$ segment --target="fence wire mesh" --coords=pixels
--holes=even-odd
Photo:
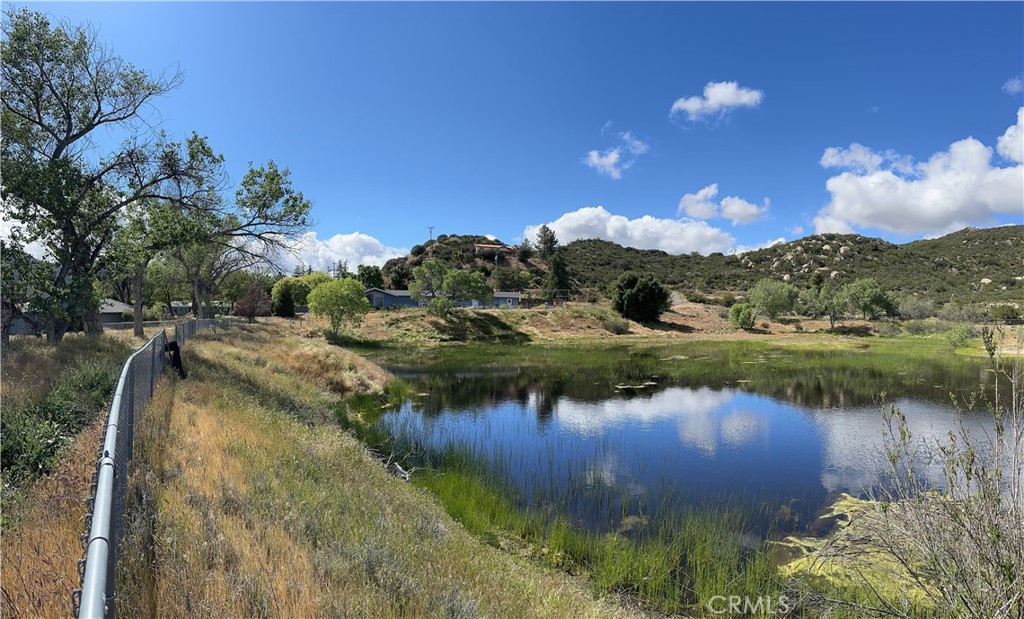
[[[166,347],[169,340],[166,331],[161,331],[127,359],[122,369],[110,408],[103,443],[97,457],[97,463],[86,505],[85,532],[81,539],[84,558],[77,562],[81,586],[72,596],[73,615],[80,618],[98,619],[115,616],[115,571],[119,541],[122,533],[127,472],[133,451],[135,425],[153,394],[160,374],[168,363]],[[174,339],[180,346],[201,331],[226,327],[230,322],[216,319],[203,319],[183,322],[176,325]]]

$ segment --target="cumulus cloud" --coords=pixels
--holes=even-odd
[[[328,239],[320,240],[315,232],[307,232],[293,246],[294,253],[283,253],[277,256],[275,264],[285,272],[290,272],[299,264],[311,267],[315,270],[325,270],[343,260],[347,261],[350,270],[361,264],[381,266],[389,259],[407,255],[409,249],[386,246],[376,238],[359,232],[347,234],[336,234]]]
[[[682,254],[696,251],[704,254],[726,251],[734,245],[734,238],[729,234],[702,221],[695,221],[657,218],[647,215],[634,219],[612,214],[601,206],[581,208],[565,214],[546,225],[553,230],[561,244],[583,239],[601,239],[640,249],[658,249],[673,254]],[[535,238],[540,225],[526,226],[524,233],[525,238]]]
[[[1018,75],[1010,78],[1006,81],[1002,87],[1002,90],[1008,94],[1019,94],[1024,92],[1024,80],[1022,75]]]
[[[1001,167],[992,164],[993,150],[972,136],[956,142],[946,150],[933,154],[927,161],[917,162],[891,152],[878,152],[855,143],[848,149],[828,148],[820,163],[826,167],[847,168],[842,173],[827,180],[826,187],[831,196],[830,202],[813,218],[816,232],[852,233],[855,226],[874,228],[902,234],[942,234],[968,225],[990,223],[998,214],[1024,214],[1024,144],[1024,107],[1017,113],[1017,122],[998,139],[997,148],[999,155],[1017,165]]]
[[[736,255],[742,254],[786,243],[787,239],[784,237],[780,237],[754,245],[740,245],[735,247],[730,253]]]
[[[583,161],[586,165],[615,180],[621,179],[623,172],[633,166],[635,162],[635,157],[647,153],[650,145],[635,137],[629,130],[618,134],[621,144],[601,151],[591,149]]]
[[[710,82],[704,86],[703,96],[694,96],[677,99],[673,104],[670,111],[670,116],[680,113],[685,112],[689,120],[693,121],[700,120],[715,116],[722,117],[733,109],[743,107],[755,107],[759,106],[764,97],[763,91],[741,87],[734,81],[727,82]]]
[[[718,217],[729,219],[733,225],[752,223],[766,214],[770,205],[770,200],[766,197],[763,206],[758,206],[735,196],[727,196],[718,203],[714,200],[718,192],[718,186],[716,182],[694,193],[684,195],[680,200],[678,207],[678,214],[697,219],[708,219]]]
[[[14,219],[0,219],[0,237],[4,240],[9,240],[16,229],[20,229],[24,227],[23,223]],[[50,258],[49,252],[40,242],[34,241],[25,245],[22,249],[28,254],[38,259],[45,259]]]
[[[684,214],[692,218],[699,219],[709,219],[717,216],[718,212],[718,204],[713,200],[718,192],[718,187],[716,182],[703,188],[696,193],[686,194],[680,199],[678,210],[679,214]]]
[[[737,197],[730,196],[722,199],[721,212],[723,217],[730,220],[733,225],[740,224],[749,224],[761,218],[767,211],[770,205],[770,201],[766,198],[763,206],[758,206]]]

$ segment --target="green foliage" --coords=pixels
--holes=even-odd
[[[306,286],[306,297],[299,296],[296,301],[297,304],[303,304],[308,303],[308,294],[321,284],[334,280],[328,273],[321,271],[312,271],[298,278]]]
[[[728,318],[730,325],[736,328],[747,329],[753,328],[755,319],[754,312],[751,306],[747,303],[736,303],[729,309]]]
[[[558,241],[554,232],[546,225],[541,225],[537,232],[537,247],[540,257],[546,260],[550,258],[553,254],[558,245]]]
[[[836,323],[846,311],[849,304],[846,295],[839,286],[830,281],[817,288],[806,289],[800,293],[799,299],[804,308],[806,315],[814,317],[825,316],[830,319],[830,328],[834,329]]]
[[[639,322],[652,322],[657,321],[661,314],[669,308],[671,295],[667,288],[658,282],[648,274],[640,274],[633,272],[629,272],[622,275],[615,284],[612,297],[613,308],[624,317]]]
[[[517,247],[516,253],[519,261],[526,262],[532,258],[535,249],[529,238],[524,238],[522,242]]]
[[[408,286],[413,300],[422,301],[433,299],[441,294],[445,278],[451,269],[445,261],[438,259],[428,259],[421,265],[413,269],[412,274],[413,279]]]
[[[884,315],[895,316],[897,312],[896,303],[892,295],[882,290],[877,281],[871,278],[864,278],[855,281],[845,286],[843,292],[849,303],[851,309],[861,314],[866,321]]]
[[[445,275],[442,287],[443,296],[448,298],[455,304],[471,300],[477,300],[488,305],[493,301],[493,290],[482,273],[462,270],[451,270]]]
[[[754,310],[755,316],[764,315],[775,320],[781,314],[792,310],[798,295],[797,289],[790,284],[767,278],[758,281],[752,289],[747,294],[748,303]]]
[[[384,289],[384,279],[380,267],[371,265],[359,265],[357,268],[356,277],[366,289],[373,288]]]
[[[945,332],[943,337],[953,351],[954,350],[963,347],[976,337],[973,327],[970,325],[961,323],[955,325]]]
[[[274,304],[275,315],[285,317],[295,316],[295,305],[306,305],[309,291],[309,283],[313,275],[298,277],[285,277],[274,283],[271,294]]]
[[[491,276],[492,286],[495,291],[521,291],[529,287],[533,281],[533,277],[529,272],[524,269],[513,269],[505,267],[498,267],[493,270]]]
[[[351,278],[346,278],[341,280],[333,280],[320,284],[309,293],[308,302],[310,310],[315,316],[326,317],[330,320],[332,333],[337,335],[341,326],[346,323],[353,325],[358,324],[370,310],[370,304],[365,295],[364,289],[359,281]]]
[[[428,312],[432,315],[441,318],[447,318],[451,311],[455,307],[455,303],[450,299],[444,296],[440,296],[430,300],[428,307]]]
[[[382,271],[387,283],[388,287],[395,290],[407,290],[412,277],[412,270],[406,261],[392,261],[385,265]]]
[[[1022,317],[1019,309],[1016,305],[1010,304],[997,304],[990,307],[990,312],[993,319],[998,320],[1018,320]]]
[[[62,376],[50,391],[40,401],[30,402],[6,403],[0,421],[0,458],[5,479],[15,482],[51,471],[60,449],[96,415],[111,396],[120,372],[120,365],[112,362],[87,362]]]
[[[549,301],[553,301],[568,294],[572,286],[565,260],[561,251],[556,251],[550,256],[548,268],[542,287],[544,298]]]

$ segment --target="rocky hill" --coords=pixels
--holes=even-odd
[[[583,240],[569,243],[562,249],[575,282],[582,287],[604,287],[628,270],[648,272],[675,289],[705,291],[744,291],[764,276],[790,282],[799,287],[808,286],[815,274],[844,282],[863,277],[873,277],[885,288],[900,294],[914,294],[943,301],[955,296],[971,301],[1024,300],[1024,226],[1006,226],[986,229],[969,228],[938,238],[897,245],[880,239],[858,235],[820,234],[738,255],[671,255],[661,251],[627,248],[604,240]],[[386,274],[403,264],[411,269],[430,256],[448,261],[455,267],[477,269],[489,274],[499,267],[528,270],[538,281],[546,270],[546,263],[535,256],[521,262],[514,252],[480,252],[476,244],[503,245],[502,241],[480,236],[440,235],[436,240],[413,248],[410,256],[389,261],[384,268]]]

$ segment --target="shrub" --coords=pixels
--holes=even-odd
[[[750,304],[746,303],[737,303],[730,308],[728,313],[729,323],[734,327],[744,329],[753,329],[755,317]]]
[[[973,328],[967,324],[957,324],[947,331],[943,336],[952,349],[960,348],[964,346],[975,337]]]
[[[613,307],[623,317],[640,322],[652,322],[658,320],[662,312],[668,309],[671,295],[668,289],[648,274],[641,275],[634,272],[627,272],[618,279],[614,287],[613,296]]]
[[[1017,320],[1021,318],[1020,310],[1015,305],[1009,304],[1000,304],[990,307],[990,313],[994,320]]]
[[[341,280],[335,280],[321,284],[311,291],[308,297],[309,309],[314,315],[327,317],[331,323],[331,330],[334,335],[338,335],[339,329],[343,323],[358,324],[370,309],[370,305],[361,283],[353,278],[346,278]]]
[[[749,304],[755,312],[755,316],[764,315],[772,319],[777,318],[780,314],[792,310],[798,296],[798,292],[796,288],[789,284],[768,278],[764,278],[758,281],[748,294]]]
[[[603,328],[609,332],[616,335],[621,335],[629,333],[629,322],[623,319],[613,316],[606,316],[599,319]]]
[[[122,322],[130,322],[134,321],[134,312],[127,310],[122,312],[120,317]]]

